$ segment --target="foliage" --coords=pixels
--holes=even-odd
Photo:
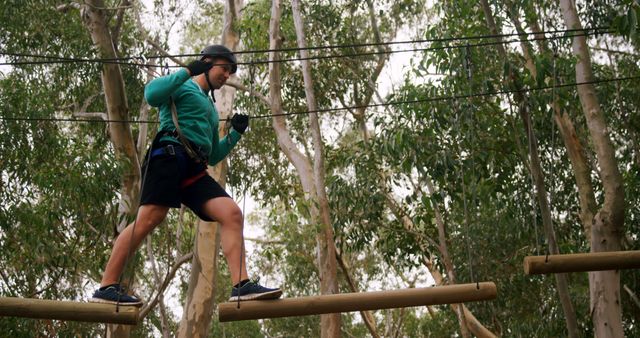
[[[505,43],[509,64],[497,57],[495,39],[459,40],[446,38],[491,35],[476,1],[426,3],[420,0],[372,1],[382,41],[397,40],[399,31],[418,32],[420,39],[438,39],[417,52],[393,88],[371,88],[370,81],[385,82],[383,78],[372,78],[380,59],[375,46],[362,46],[376,41],[366,1],[309,1],[303,3],[308,46],[340,46],[310,50],[318,105],[322,109],[352,107],[377,100],[375,91],[389,91],[385,102],[411,102],[366,108],[361,116],[354,107],[320,114],[324,141],[327,188],[337,249],[349,268],[340,272],[342,292],[350,292],[346,279],[351,276],[359,289],[404,288],[426,281],[424,261],[430,259],[440,273],[447,274],[439,248],[436,210],[442,214],[446,229],[446,240],[458,283],[492,280],[498,285],[498,298],[492,302],[467,304],[471,312],[490,330],[504,337],[565,336],[566,327],[552,276],[524,277],[521,265],[524,256],[546,253],[547,245],[528,167],[527,136],[511,94],[490,94],[516,88],[502,79],[515,69],[517,87],[525,87],[561,252],[589,252],[579,213],[577,189],[569,158],[554,122],[550,104],[554,98],[574,122],[578,138],[586,147],[595,183],[598,171],[582,109],[575,90],[575,66],[570,39],[561,35],[544,40],[549,49],[543,51],[537,41],[527,41],[537,74],[536,78],[527,70],[520,43]],[[98,280],[116,233],[118,192],[124,165],[115,158],[105,123],[50,122],[47,118],[69,118],[87,102],[86,111],[105,111],[98,63],[63,63],[13,66],[0,76],[0,278],[0,296],[82,300]],[[279,148],[268,117],[272,112],[259,99],[237,92],[234,110],[256,117],[231,157],[228,181],[234,190],[250,193],[260,210],[247,219],[265,230],[250,261],[250,273],[265,278],[268,285],[280,284],[288,297],[318,294],[319,276],[316,266],[316,225],[309,222],[309,206],[293,167]],[[77,9],[59,12],[52,1],[3,1],[0,16],[0,49],[4,52],[94,59],[97,55]],[[640,250],[640,93],[632,80],[597,83],[597,90],[624,179],[627,205],[624,250]],[[613,79],[638,75],[637,0],[577,2],[585,27],[611,27],[612,32],[589,37],[596,79]],[[154,33],[166,47],[174,25],[180,21],[181,52],[196,52],[204,45],[218,41],[223,6],[220,2],[197,1],[193,11],[178,1],[156,2],[154,15],[163,25]],[[284,2],[281,32],[283,37],[282,68],[284,109],[288,125],[295,142],[308,154],[312,154],[302,77],[299,64],[290,6]],[[382,311],[374,312],[379,333],[398,332],[399,336],[438,337],[459,335],[459,323],[448,306]],[[175,213],[155,231],[148,244],[162,278],[176,258],[192,250],[195,217],[189,213],[181,226]],[[508,33],[516,28],[507,14],[516,14],[524,31],[531,32],[535,21],[543,30],[563,29],[564,25],[557,2],[489,1],[498,23]],[[211,336],[319,336],[320,316],[223,324],[213,320]],[[1,317],[0,326],[9,336],[98,336],[104,333],[98,325],[68,322],[47,322]],[[238,28],[244,50],[266,50],[271,1],[259,0],[246,3]],[[638,336],[640,309],[625,290],[640,294],[640,271],[621,271],[621,296],[626,336]],[[245,85],[269,96],[267,53],[241,54],[242,64],[239,74]],[[571,274],[570,291],[583,336],[592,336],[587,274]],[[117,48],[121,56],[147,53],[131,12],[126,12]],[[157,283],[145,250],[131,265],[138,270],[138,291],[148,299],[155,294]],[[129,107],[140,107],[144,79],[141,69],[122,65]],[[357,312],[343,315],[343,334],[360,338],[369,334]],[[152,336],[161,330],[160,312],[154,310],[133,336]],[[173,302],[183,304],[190,271],[184,266],[171,285],[178,291]],[[224,301],[230,290],[228,271],[222,262],[216,302]],[[5,61],[42,60],[4,54]],[[170,328],[175,332],[179,319],[169,313]],[[599,204],[602,200],[602,186],[594,185]],[[400,212],[389,209],[389,198],[396,202]],[[369,139],[363,138],[362,126],[368,129]],[[433,182],[434,191],[429,193],[426,182]],[[14,121],[16,117],[44,120]],[[111,28],[116,22],[109,12]]]

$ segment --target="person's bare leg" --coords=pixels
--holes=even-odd
[[[225,197],[218,197],[207,201],[203,207],[203,211],[212,219],[217,220],[220,224],[220,237],[222,249],[228,264],[233,286],[243,280],[248,279],[248,275],[246,265],[245,253],[242,234],[243,230],[243,216],[241,211],[237,205],[231,198]]]
[[[135,233],[133,233],[133,223],[129,224],[121,233],[117,238],[114,244],[110,258],[106,266],[101,283],[101,287],[117,283],[124,268],[126,263],[127,257],[131,258],[142,241],[154,228],[164,220],[170,207],[155,205],[143,205],[138,209],[137,220],[135,226]],[[130,254],[129,252],[130,246],[132,247]]]

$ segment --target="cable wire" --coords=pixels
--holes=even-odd
[[[494,41],[471,44],[461,44],[431,47],[394,50],[373,51],[328,55],[312,56],[304,58],[300,57],[275,60],[258,60],[246,62],[238,62],[239,65],[267,64],[277,62],[291,62],[307,60],[317,60],[332,59],[412,52],[424,52],[458,48],[491,46],[495,45],[574,37],[575,36],[585,36],[603,34],[610,34],[615,32],[605,27],[559,30],[540,32],[516,33],[470,36],[418,40],[396,41],[387,42],[345,45],[308,47],[305,49],[329,49],[365,47],[396,44],[416,44],[430,42],[440,42],[463,41],[486,39],[493,39],[516,36],[521,38],[505,41],[500,39]],[[44,58],[48,60],[2,62],[0,66],[40,65],[74,63],[91,63],[114,64],[143,67],[158,67],[157,65],[145,63],[147,59],[156,58],[172,58],[200,56],[202,54],[185,54],[142,56],[132,56],[116,58],[78,58],[0,51],[0,55],[19,57]],[[286,48],[281,49],[242,51],[235,52],[235,54],[263,53],[273,51],[291,51],[302,50],[302,48]],[[547,37],[546,34],[561,34],[565,35]],[[180,65],[170,65],[171,68],[180,68]],[[129,62],[133,60],[139,60],[140,62]],[[534,37],[522,38],[522,36],[530,36]]]
[[[443,101],[450,101],[476,97],[495,96],[519,92],[523,93],[546,90],[556,88],[570,87],[589,84],[595,84],[625,81],[640,79],[640,75],[623,77],[611,78],[579,82],[559,84],[537,87],[525,88],[518,90],[504,90],[488,92],[466,94],[445,96],[429,97],[422,99],[391,101],[383,103],[376,103],[365,105],[360,105],[302,111],[251,116],[251,119],[264,118],[270,118],[279,116],[302,115],[313,113],[328,113],[346,110],[391,106],[407,104],[413,104]],[[18,121],[37,122],[41,121],[62,122],[85,122],[108,123],[158,123],[157,121],[141,120],[102,120],[82,119],[60,118],[38,118],[14,117],[0,116],[0,121]],[[226,121],[230,119],[221,119],[221,121]]]

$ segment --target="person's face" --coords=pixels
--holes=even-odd
[[[209,80],[213,88],[209,88],[213,90],[219,89],[223,86],[231,75],[232,65],[228,60],[222,58],[212,59],[213,66],[208,73]]]

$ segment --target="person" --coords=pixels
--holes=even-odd
[[[231,120],[231,127],[228,134],[220,140],[218,134],[219,116],[215,106],[214,90],[220,89],[237,69],[236,57],[229,49],[221,45],[211,45],[202,50],[200,59],[172,74],[154,79],[146,85],[144,95],[150,106],[159,107],[160,121],[159,132],[153,141],[142,167],[143,179],[140,207],[135,222],[127,226],[116,239],[99,288],[94,293],[90,301],[102,303],[118,303],[124,305],[142,305],[141,300],[134,296],[128,295],[118,281],[128,259],[129,251],[133,252],[153,229],[164,220],[170,208],[176,208],[183,204],[190,208],[198,217],[206,221],[218,221],[220,225],[220,236],[222,249],[228,264],[233,285],[230,301],[257,299],[278,299],[283,292],[278,288],[267,288],[248,278],[243,241],[243,215],[238,206],[218,183],[206,173],[207,164],[214,165],[224,159],[238,142],[248,126],[249,119],[247,115],[235,114]],[[172,114],[172,110],[177,113],[177,129]]]

